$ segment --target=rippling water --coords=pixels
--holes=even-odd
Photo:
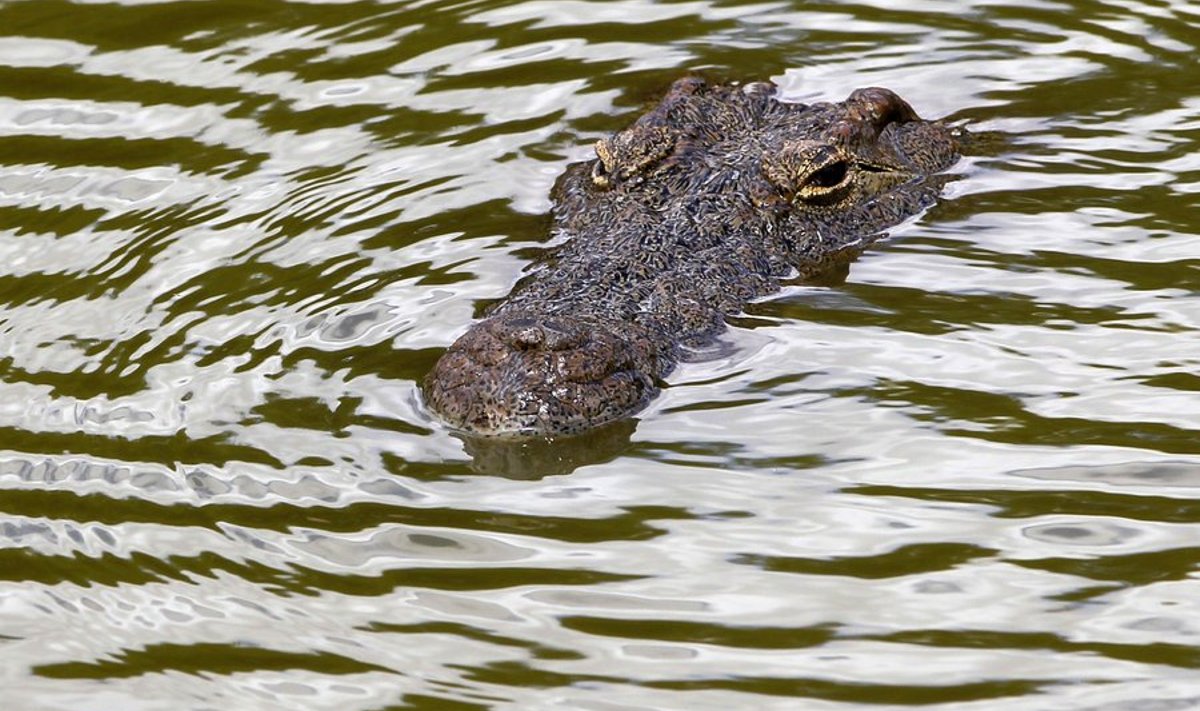
[[[868,706],[961,709],[1200,709],[1200,102],[1196,5],[1180,1],[976,2],[486,1],[369,2],[30,0],[0,3],[0,654],[5,709],[842,709]],[[728,80],[773,77],[793,100],[841,99],[858,85],[893,87],[925,115],[965,123],[979,137],[944,201],[857,262],[843,285],[798,287],[753,306],[707,361],[685,365],[641,418],[578,440],[503,449],[458,440],[424,413],[414,384],[484,305],[506,293],[546,235],[549,187],[567,163],[588,156],[591,141],[626,124],[673,79],[695,69]]]

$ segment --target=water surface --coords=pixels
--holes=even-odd
[[[20,0],[0,4],[0,660],[8,707],[36,709],[850,709],[1200,709],[1200,257],[1200,102],[1195,55],[1200,12],[1188,2],[747,2],[695,1],[189,2]],[[979,137],[941,204],[901,227],[852,267],[843,285],[793,287],[748,309],[706,361],[686,364],[642,416],[579,440],[503,449],[457,439],[422,410],[415,383],[485,306],[506,293],[547,236],[550,186],[599,137],[627,124],[674,79],[693,70],[717,79],[773,78],[793,101],[838,100],[860,85],[890,86],[925,115],[965,124]]]

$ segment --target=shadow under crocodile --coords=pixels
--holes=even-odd
[[[632,437],[638,422],[635,418],[628,418],[574,435],[550,437],[489,437],[459,433],[454,436],[462,440],[466,452],[472,459],[470,466],[475,473],[522,480],[535,480],[548,476],[568,474],[581,467],[611,461],[633,447]]]

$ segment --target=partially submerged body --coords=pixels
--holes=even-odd
[[[710,342],[749,301],[777,291],[783,279],[822,272],[854,255],[886,229],[933,203],[945,179],[938,174],[958,161],[958,146],[948,127],[923,120],[898,96],[882,88],[857,89],[845,102],[805,105],[778,101],[774,84],[710,85],[694,77],[677,81],[660,103],[625,130],[596,144],[597,159],[570,166],[554,191],[555,230],[570,238],[534,267],[512,293],[454,343],[424,380],[428,406],[451,426],[477,434],[552,435],[581,432],[634,414],[657,393],[663,380],[680,360],[681,349]]]

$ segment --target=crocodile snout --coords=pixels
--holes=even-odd
[[[582,319],[572,323],[546,316],[499,314],[480,322],[455,342],[424,381],[424,393],[429,404],[452,426],[478,434],[501,435],[565,434],[581,431],[627,415],[637,409],[657,392],[654,375],[656,359],[643,348],[649,341],[628,337],[629,326]]]

